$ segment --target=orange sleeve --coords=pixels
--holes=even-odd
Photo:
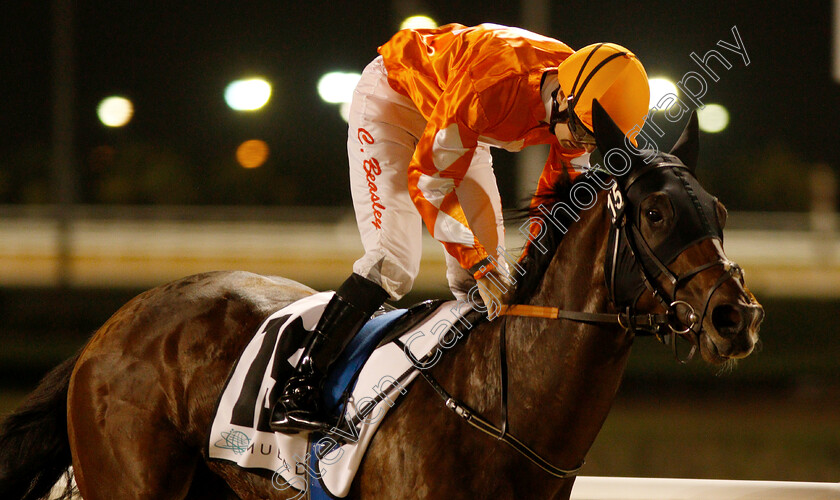
[[[552,144],[549,153],[547,160],[539,180],[537,188],[534,197],[534,202],[550,193],[552,189],[557,183],[562,181],[561,177],[568,176],[567,182],[573,181],[581,172],[577,171],[571,163],[572,159],[580,156],[580,152],[568,152],[556,144]]]
[[[569,183],[582,173],[574,168],[570,161],[574,158],[581,155],[578,151],[573,153],[563,149],[557,144],[552,144],[549,153],[547,160],[541,175],[534,195],[531,202],[530,210],[532,214],[536,211],[538,207],[545,199],[551,195],[555,187],[563,183]],[[536,238],[540,232],[538,224],[532,223],[529,228],[531,235]]]
[[[472,160],[478,143],[478,132],[474,129],[483,127],[484,118],[478,96],[473,93],[469,80],[466,76],[462,81],[449,86],[440,97],[432,113],[423,135],[419,141],[408,171],[408,186],[411,197],[432,236],[443,244],[449,254],[457,259],[463,268],[469,269],[487,257],[488,253],[474,235],[467,220],[457,195],[456,189],[464,178]]]

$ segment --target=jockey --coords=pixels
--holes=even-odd
[[[569,160],[594,150],[591,101],[597,98],[624,133],[633,141],[648,113],[649,89],[645,69],[631,51],[610,42],[591,45],[576,52],[559,41],[516,28],[487,24],[474,27],[451,24],[435,29],[402,30],[378,49],[379,55],[365,69],[354,93],[349,115],[348,150],[352,198],[365,253],[354,265],[352,275],[337,289],[306,345],[293,375],[273,411],[271,426],[277,432],[322,430],[328,425],[321,409],[321,387],[329,367],[376,309],[388,298],[397,300],[410,290],[420,267],[422,219],[431,234],[445,246],[448,282],[456,298],[475,300],[475,285],[482,301],[491,319],[497,314],[508,273],[504,252],[504,228],[499,193],[493,172],[490,145],[515,152],[534,144],[551,144],[549,156],[538,184],[537,195],[552,186],[558,175],[576,175]]]

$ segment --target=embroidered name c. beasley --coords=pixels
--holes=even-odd
[[[363,162],[363,166],[368,184],[368,188],[374,220],[370,222],[378,229],[381,229],[381,222],[382,212],[386,209],[380,202],[380,197],[377,193],[378,189],[376,182],[377,176],[381,175],[381,168],[379,162],[376,158],[371,158]],[[359,128],[357,135],[358,139],[361,145],[372,144],[375,142],[371,134],[363,128]],[[363,147],[360,151],[364,152]]]

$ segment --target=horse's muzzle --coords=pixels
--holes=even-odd
[[[711,317],[713,325],[720,339],[713,339],[718,352],[722,357],[730,359],[744,358],[751,353],[758,339],[758,331],[765,314],[762,306],[756,303],[748,304],[722,304],[713,308]]]

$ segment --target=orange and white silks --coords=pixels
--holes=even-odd
[[[348,147],[354,204],[366,254],[354,267],[354,271],[379,283],[396,299],[409,290],[419,267],[420,237],[414,230],[417,211],[432,235],[444,245],[449,255],[447,276],[453,289],[473,276],[464,272],[491,255],[499,260],[498,250],[504,246],[504,232],[500,199],[492,168],[489,146],[515,151],[534,144],[553,144],[539,185],[544,188],[563,168],[570,168],[568,160],[585,152],[562,150],[547,125],[547,104],[540,88],[543,75],[574,52],[564,43],[519,29],[492,25],[472,27],[452,24],[434,30],[402,30],[378,50],[382,56],[366,67],[350,108]]]

